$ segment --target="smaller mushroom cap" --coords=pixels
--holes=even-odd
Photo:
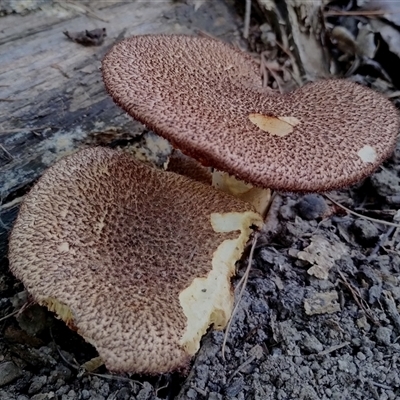
[[[102,68],[104,83],[113,100],[131,115],[171,142],[173,146],[207,166],[211,166],[257,186],[285,191],[325,191],[349,185],[369,175],[393,151],[399,129],[399,114],[391,102],[376,92],[346,80],[325,80],[307,85],[289,94],[275,94],[262,88],[258,65],[250,56],[220,41],[190,36],[143,35],[129,38],[115,45],[104,58]]]
[[[252,225],[262,226],[262,219],[248,204],[200,183],[170,172],[161,171],[138,162],[126,153],[104,148],[94,148],[84,150],[63,159],[47,170],[23,201],[17,220],[10,236],[9,255],[11,271],[21,280],[37,302],[48,307],[93,345],[110,370],[137,373],[158,374],[184,368],[199,346],[201,338],[211,323],[222,329],[230,317],[233,301],[230,279],[250,234]]]

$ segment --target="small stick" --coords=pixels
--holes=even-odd
[[[169,383],[166,383],[166,384],[162,386],[157,388],[155,391],[156,396],[158,396],[158,392],[162,390],[167,388],[169,385]]]
[[[368,256],[367,259],[368,262],[372,261],[372,260],[378,252],[381,247],[384,248],[386,242],[388,238],[393,232],[395,229],[395,227],[389,227],[387,231],[383,234],[381,236],[378,242]]]
[[[0,317],[0,322],[5,320],[19,313],[20,310],[16,310],[12,312],[13,313],[8,314],[5,316],[1,318]]]
[[[400,91],[396,91],[394,92],[393,92],[389,94],[386,95],[386,97],[390,99],[393,98],[400,97]]]
[[[50,336],[52,340],[59,355],[65,363],[71,367],[76,370],[79,370],[79,365],[75,359],[72,360],[76,363],[74,364],[72,363],[68,360],[65,357],[62,353],[61,350],[55,341],[53,334],[52,328],[49,329]]]
[[[244,26],[243,37],[246,39],[248,39],[249,35],[250,24],[251,14],[251,0],[246,0],[245,9]]]
[[[387,385],[382,384],[374,381],[370,381],[372,385],[382,388],[386,390],[393,390],[393,388]]]
[[[296,59],[292,52],[285,46],[278,41],[276,40],[275,42],[278,47],[288,56],[291,62],[292,72],[289,68],[289,72],[295,81],[298,86],[300,87],[302,86],[302,82],[300,72],[297,65]]]
[[[395,10],[391,10],[390,13],[384,10],[369,10],[371,11],[366,10],[362,11],[363,10],[353,11],[348,11],[332,10],[323,12],[324,16],[372,16],[370,17],[377,16],[383,16],[386,14],[391,14],[400,13],[400,8],[399,8]]]
[[[25,311],[32,303],[32,301],[31,300],[27,300],[18,310],[16,310],[9,314],[1,318],[0,317],[0,321],[2,321],[9,318],[13,316],[21,313]]]
[[[0,135],[3,134],[17,133],[24,132],[31,132],[39,130],[43,130],[51,128],[51,126],[42,126],[38,127],[24,128],[19,128],[4,130],[0,130]]]
[[[350,292],[351,293],[354,300],[360,308],[360,309],[364,311],[366,316],[367,316],[374,325],[380,326],[380,322],[376,321],[370,310],[369,306],[364,305],[365,301],[360,294],[357,288],[353,287],[347,280],[343,273],[339,270],[338,271],[338,272],[342,279],[338,281],[344,284]]]
[[[262,77],[262,87],[266,87],[268,86],[269,78],[269,74],[264,64],[264,58],[261,56],[259,69],[261,77]]]
[[[0,143],[0,147],[8,157],[12,160],[14,159],[14,158],[10,152],[1,144]]]
[[[271,68],[264,53],[261,54],[263,62],[262,60],[264,66],[269,72],[273,77],[277,83],[280,93],[283,94],[284,92],[283,88],[282,87],[281,80],[279,76],[275,71],[273,68]]]
[[[106,374],[102,374],[91,372],[90,372],[87,374],[112,380],[118,380],[123,382],[134,383],[139,385],[143,387],[143,383],[139,381],[134,380],[126,377],[121,376],[117,376]]]
[[[236,304],[232,312],[232,314],[225,331],[224,338],[222,346],[222,357],[225,361],[225,349],[228,336],[234,317],[238,309],[238,307],[243,296],[246,286],[251,268],[254,253],[259,235],[257,231],[253,237],[253,241],[249,256],[248,263],[246,270],[236,289],[237,290],[241,285],[241,289],[237,299]]]
[[[332,352],[340,349],[344,347],[345,347],[351,343],[349,342],[345,342],[338,345],[332,346],[325,350],[318,353],[316,354],[319,356],[327,355],[328,354]]]
[[[388,221],[381,220],[373,218],[357,213],[342,205],[336,201],[326,194],[323,195],[330,201],[339,207],[343,209],[349,213],[358,217],[361,218],[377,223],[385,225],[392,226],[398,228],[400,228],[400,224],[393,223]]]

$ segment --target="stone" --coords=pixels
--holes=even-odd
[[[1,387],[10,383],[20,377],[23,373],[23,371],[11,361],[7,361],[0,364],[0,387]]]
[[[325,200],[321,195],[313,194],[306,194],[300,199],[296,205],[296,207],[301,218],[308,220],[312,220],[315,219],[320,218],[328,212],[328,207]]]
[[[379,343],[389,346],[391,342],[392,329],[391,329],[387,327],[379,327],[376,332],[376,337]]]

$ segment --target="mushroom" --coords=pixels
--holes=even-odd
[[[249,204],[205,185],[174,173],[156,169],[139,162],[126,153],[106,148],[89,148],[67,157],[48,169],[24,199],[10,237],[9,256],[11,271],[20,279],[36,301],[55,313],[97,349],[107,368],[113,371],[155,374],[184,369],[199,347],[200,339],[211,324],[220,329],[226,326],[232,309],[233,297],[230,282],[235,266],[254,227],[261,227],[262,219]]]
[[[346,80],[334,79],[310,83],[288,94],[278,94],[262,87],[258,64],[250,56],[227,44],[213,39],[180,35],[144,35],[129,38],[115,45],[104,58],[102,65],[103,78],[107,89],[114,101],[132,116],[166,139],[185,154],[228,175],[216,175],[214,184],[232,192],[246,192],[246,183],[261,189],[269,188],[281,191],[304,192],[321,192],[345,187],[371,174],[393,151],[399,129],[398,112],[391,102],[376,92]],[[235,178],[244,182],[237,184]]]

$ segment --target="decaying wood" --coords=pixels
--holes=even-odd
[[[151,2],[136,1],[126,2],[113,1],[101,2],[93,1],[81,3],[68,1],[58,2],[46,2],[42,8],[26,15],[9,15],[0,17],[0,98],[4,100],[0,102],[0,259],[5,253],[6,239],[22,198],[26,191],[48,166],[61,157],[87,144],[98,144],[99,132],[115,132],[109,136],[111,141],[120,135],[133,137],[142,133],[145,128],[127,116],[115,105],[104,89],[100,71],[100,62],[107,50],[117,41],[127,36],[150,33],[194,33],[201,30],[215,37],[234,42],[240,36],[232,9],[222,0],[215,0],[201,4],[185,3],[173,1]],[[108,31],[102,45],[97,47],[84,47],[67,39],[63,33],[104,28]]]
[[[308,81],[329,76],[331,62],[329,54],[324,44],[324,25],[322,13],[324,7],[328,1],[324,0],[316,0],[312,1],[302,0],[288,0],[284,1],[276,0],[257,0],[260,7],[277,36],[283,47],[289,49],[294,55],[303,80]]]

